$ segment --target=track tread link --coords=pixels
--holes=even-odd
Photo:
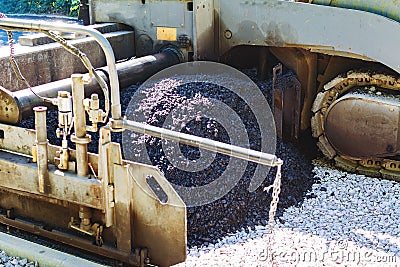
[[[334,159],[335,165],[340,168],[350,172],[356,172],[361,174],[393,180],[400,181],[400,161],[382,158],[360,159],[347,157],[344,155],[339,155],[330,144],[325,134],[324,124],[327,110],[333,103],[337,99],[342,96],[356,86],[358,87],[367,86],[374,86],[391,90],[400,91],[400,79],[386,74],[357,71],[350,71],[345,74],[339,76],[324,85],[323,91],[317,94],[316,98],[313,104],[312,110],[313,114],[311,121],[312,136],[319,139],[317,145],[325,156],[330,159]]]

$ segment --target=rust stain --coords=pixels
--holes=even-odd
[[[91,197],[92,200],[91,203],[94,206],[98,206],[102,204],[103,198],[103,193],[102,188],[98,185],[94,185],[94,184],[90,186],[89,190],[86,194],[86,196]]]

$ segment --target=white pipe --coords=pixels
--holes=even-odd
[[[60,23],[53,23],[39,22],[32,20],[26,20],[6,18],[2,18],[0,21],[0,28],[3,28],[5,30],[25,30],[44,31],[48,31],[52,30],[55,31],[79,33],[88,35],[92,37],[99,43],[105,54],[106,59],[110,77],[111,95],[111,104],[112,102],[111,110],[112,118],[115,120],[121,120],[121,109],[120,100],[119,85],[117,71],[115,63],[115,57],[111,46],[107,39],[97,30],[92,28],[75,25],[66,24]]]
[[[71,136],[71,141],[76,143],[76,151],[77,175],[83,177],[88,175],[88,144],[90,141],[86,134],[86,116],[85,109],[83,105],[84,97],[84,91],[83,74],[71,74],[72,86],[72,96],[73,102],[74,122],[75,134]]]
[[[36,137],[37,155],[38,177],[39,192],[44,193],[47,191],[45,187],[46,181],[48,178],[48,153],[47,149],[48,143],[47,137],[46,116],[47,107],[40,106],[33,108],[35,115],[35,121]]]

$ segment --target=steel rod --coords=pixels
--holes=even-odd
[[[86,131],[86,115],[85,110],[83,104],[84,97],[84,93],[83,74],[74,74],[71,76],[72,82],[72,93],[73,105],[74,121],[75,135],[71,136],[71,140],[76,143],[76,151],[77,173],[80,176],[88,176],[88,144],[91,140],[87,138]]]
[[[38,177],[39,193],[45,193],[45,183],[48,178],[48,153],[47,149],[48,143],[47,137],[46,116],[47,107],[34,107],[35,117],[36,140],[35,144],[37,148],[37,157],[38,173]]]
[[[282,161],[274,155],[240,147],[209,139],[174,131],[137,122],[128,120],[121,120],[121,128],[164,139],[176,141],[188,145],[196,147],[234,157],[269,166],[277,166],[282,164]]]

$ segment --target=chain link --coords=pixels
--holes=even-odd
[[[24,76],[21,71],[15,58],[15,54],[14,39],[12,31],[8,30],[6,30],[8,37],[8,43],[10,51],[9,56],[9,60],[12,68],[14,72],[18,79],[18,80],[22,81],[25,85],[33,94],[47,102],[51,102],[51,99],[39,96],[33,91],[30,84],[26,78]],[[0,18],[7,18],[6,14],[0,13]]]
[[[281,169],[282,163],[280,163],[277,167],[277,171],[275,179],[272,187],[273,189],[272,195],[272,199],[270,204],[269,215],[269,225],[271,233],[273,231],[275,215],[276,213],[279,200],[279,195],[281,191]]]
[[[283,162],[284,161],[280,160],[279,161],[276,166],[277,166],[277,170],[275,179],[272,185],[268,187],[264,188],[264,191],[269,191],[272,187],[272,197],[270,205],[269,214],[269,223],[268,246],[268,254],[266,254],[271,256],[271,266],[277,266],[277,265],[274,261],[274,252],[272,248],[275,246],[275,233],[274,231],[275,217],[278,205],[279,199],[279,195],[281,191],[281,169]]]
[[[103,246],[104,242],[102,235],[103,231],[103,226],[99,225],[98,225],[96,229],[95,235],[95,239],[96,245],[100,247]]]
[[[89,72],[90,77],[92,77],[94,70],[94,68],[86,54],[74,46],[70,44],[62,37],[58,34],[52,31],[44,31],[44,32],[47,36],[63,46],[66,50],[75,56],[79,57],[81,61]]]

